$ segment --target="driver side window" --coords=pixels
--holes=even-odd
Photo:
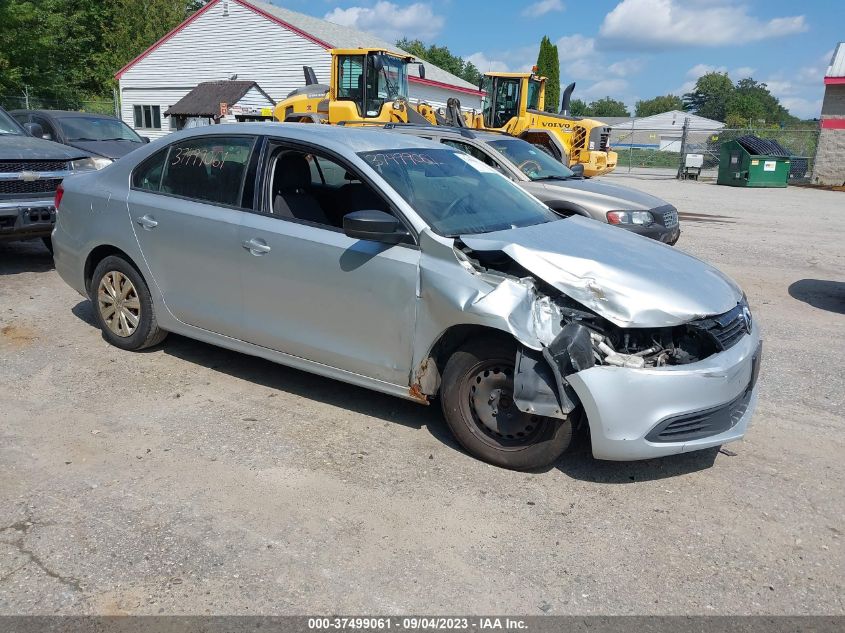
[[[264,207],[264,212],[286,220],[301,221],[322,226],[328,229],[339,230],[343,225],[343,217],[349,213],[362,210],[377,210],[392,213],[388,202],[369,185],[337,161],[327,157],[282,146],[278,146],[271,150],[267,167],[268,173]]]

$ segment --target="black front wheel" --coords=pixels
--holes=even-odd
[[[441,400],[445,418],[451,430],[461,445],[474,456],[495,465],[516,470],[530,470],[545,467],[555,462],[568,447],[572,436],[572,425],[570,421],[540,416],[520,411],[513,400],[516,345],[504,338],[491,337],[476,339],[457,351],[448,361],[443,374]]]

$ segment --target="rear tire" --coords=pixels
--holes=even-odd
[[[485,337],[471,341],[452,355],[446,365],[442,378],[441,403],[446,421],[458,442],[471,454],[491,464],[515,470],[531,470],[545,467],[555,462],[569,446],[572,438],[572,421],[533,415],[519,411],[512,399],[516,343],[503,337]]]
[[[50,236],[46,236],[41,238],[42,241],[44,245],[50,253],[52,256],[54,252],[51,238]]]
[[[129,262],[118,256],[108,256],[100,262],[93,273],[89,296],[94,308],[95,317],[105,340],[111,344],[124,350],[137,351],[159,344],[167,336],[167,332],[158,327],[149,289],[141,275]]]

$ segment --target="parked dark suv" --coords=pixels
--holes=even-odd
[[[56,190],[63,179],[78,171],[88,171],[96,169],[96,165],[90,154],[84,150],[41,139],[43,131],[38,124],[29,123],[25,129],[0,107],[0,240],[15,240],[35,238],[43,238],[49,249],[49,237],[55,221],[54,199]]]
[[[140,136],[122,121],[114,117],[94,113],[51,110],[13,110],[8,113],[21,124],[36,123],[42,127],[42,138],[79,148],[94,156],[99,166],[105,166],[147,143],[149,139]]]

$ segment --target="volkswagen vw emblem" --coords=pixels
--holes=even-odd
[[[22,171],[18,177],[20,181],[21,180],[27,182],[33,182],[40,179],[40,174],[36,172],[32,171]]]
[[[743,306],[742,311],[742,316],[744,323],[747,334],[751,334],[752,330],[752,316],[750,310],[747,306]]]

